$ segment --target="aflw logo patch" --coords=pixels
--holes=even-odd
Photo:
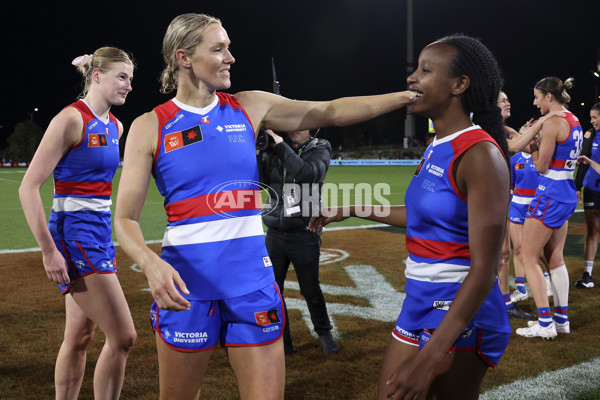
[[[181,131],[168,134],[164,136],[164,141],[165,153],[166,153],[203,140],[202,132],[199,124],[198,126],[194,127]]]
[[[88,147],[106,147],[108,146],[105,134],[89,134],[88,137]]]

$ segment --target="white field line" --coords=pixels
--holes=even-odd
[[[499,386],[480,395],[480,400],[527,400],[550,399],[556,400],[561,399],[572,399],[579,395],[599,387],[600,383],[598,378],[600,375],[600,358],[596,358],[589,361],[566,368],[549,372],[545,372],[536,377],[518,380],[511,383]]]
[[[371,224],[369,225],[362,225],[356,226],[340,227],[324,228],[324,231],[332,231],[347,230],[364,229],[384,227],[390,226],[386,224]],[[4,254],[23,253],[40,251],[40,247],[33,247],[35,248],[15,249],[10,249],[0,250],[0,254]],[[146,244],[150,244],[161,243],[162,239],[158,240],[149,240],[145,241]],[[115,246],[119,246],[119,242],[114,242]]]
[[[543,373],[536,377],[519,380],[494,388],[480,395],[480,400],[537,400],[541,398],[546,398],[555,400],[564,399],[571,399],[578,395],[599,387],[600,383],[598,379],[600,375],[600,357],[590,361],[575,365],[564,369]],[[324,231],[334,231],[376,228],[390,226],[386,224],[373,224],[358,226],[324,228]],[[28,248],[30,249],[0,250],[0,254],[33,252],[41,250],[38,248]],[[153,244],[162,242],[162,240],[147,240],[145,244]],[[115,241],[115,246],[120,245]]]

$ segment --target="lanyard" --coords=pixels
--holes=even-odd
[[[282,183],[282,192],[285,193],[285,182],[287,174],[287,171],[284,166],[283,172]],[[298,156],[300,157],[303,151],[304,147],[302,147],[298,152]],[[295,185],[295,177],[293,180],[293,184]],[[293,188],[292,191],[293,193]]]

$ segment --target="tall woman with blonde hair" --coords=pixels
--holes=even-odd
[[[282,131],[298,131],[327,126],[340,126],[361,122],[407,105],[411,100],[408,92],[340,99],[320,102],[291,100],[274,94],[257,91],[240,92],[232,95],[220,91],[231,87],[230,74],[235,60],[229,49],[230,38],[218,19],[202,14],[184,14],[175,18],[168,27],[162,44],[166,66],[162,74],[163,92],[176,90],[175,97],[135,120],[129,133],[116,208],[115,227],[120,244],[145,273],[155,301],[150,313],[158,350],[160,399],[198,399],[212,350],[220,343],[227,348],[230,364],[236,374],[241,399],[282,399],[284,392],[285,364],[281,336],[285,321],[283,303],[266,248],[260,213],[260,199],[254,137],[261,128]],[[160,257],[146,246],[138,223],[151,173],[164,200],[168,222]]]
[[[83,75],[84,89],[80,99],[61,110],[50,123],[19,188],[20,199],[28,223],[40,247],[47,277],[58,285],[65,298],[66,321],[63,341],[58,354],[55,371],[56,399],[77,399],[84,375],[87,349],[98,327],[104,332],[106,339],[94,370],[94,398],[99,399],[116,399],[120,396],[128,354],[136,339],[135,327],[124,295],[116,275],[116,261],[111,226],[111,206],[112,180],[120,161],[119,140],[124,127],[110,112],[111,106],[124,104],[131,87],[134,65],[130,56],[122,50],[114,47],[101,47],[92,54],[78,57],[72,62]],[[51,214],[47,222],[39,187],[54,174],[54,196]]]

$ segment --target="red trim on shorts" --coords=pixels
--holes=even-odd
[[[419,339],[413,339],[400,333],[394,328],[392,332],[392,336],[399,341],[407,344],[413,346],[419,346],[420,342]]]

